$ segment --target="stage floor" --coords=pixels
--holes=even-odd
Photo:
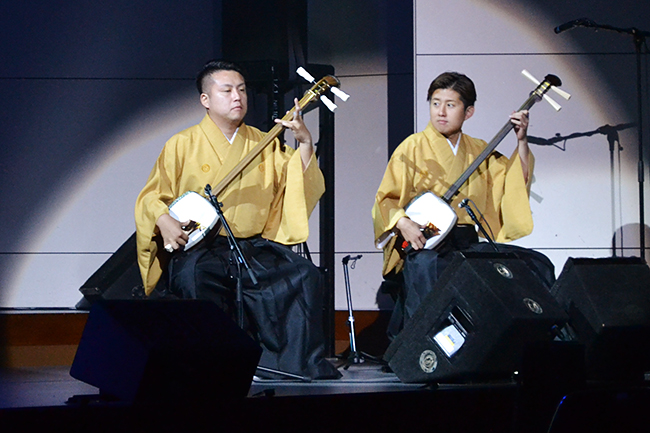
[[[424,429],[429,432],[467,432],[560,433],[571,431],[619,431],[624,424],[626,431],[646,431],[650,421],[650,389],[646,384],[613,384],[594,386],[572,392],[569,398],[555,386],[530,388],[514,382],[430,385],[402,383],[395,375],[373,362],[338,367],[343,376],[337,380],[322,380],[307,382],[292,379],[272,380],[253,379],[248,396],[241,399],[231,398],[205,404],[176,401],[165,404],[135,404],[101,401],[97,388],[70,376],[68,367],[19,368],[0,372],[0,428],[25,432],[62,429],[67,432],[210,432],[214,431],[245,432],[260,430],[277,432],[330,432],[342,429],[356,431],[414,431]],[[566,406],[561,425],[549,430],[560,401]]]
[[[134,404],[106,401],[99,398],[99,389],[70,376],[68,367],[45,367],[4,370],[0,374],[0,428],[16,428],[23,432],[59,427],[67,431],[82,431],[96,433],[100,431],[157,431],[253,431],[259,429],[270,431],[296,431],[325,432],[350,427],[363,432],[367,429],[382,431],[389,430],[403,431],[431,424],[441,411],[451,414],[458,411],[461,406],[474,407],[472,425],[480,419],[483,426],[488,421],[502,427],[511,423],[514,406],[514,385],[510,384],[495,389],[493,385],[431,387],[420,384],[406,384],[374,362],[349,365],[346,370],[344,360],[331,360],[339,366],[342,376],[339,380],[319,380],[308,382],[291,379],[273,380],[253,379],[248,396],[242,399],[225,399],[217,404],[185,404],[181,401],[168,404]],[[453,421],[454,425],[467,425],[467,420]],[[448,421],[438,419],[436,425],[448,425]],[[483,431],[495,431],[491,428]]]
[[[369,361],[358,364],[349,364],[346,369],[346,363],[336,359],[329,360],[335,365],[342,374],[341,378],[333,380],[318,380],[307,382],[295,379],[268,380],[254,377],[249,394],[250,398],[272,390],[275,396],[324,395],[341,394],[364,393],[394,392],[420,390],[427,387],[421,384],[406,384],[401,382],[395,374],[375,362]]]
[[[342,361],[333,359],[332,362],[339,366],[342,377],[336,380],[317,380],[308,382],[295,379],[270,380],[253,377],[248,398],[272,394],[277,397],[371,393],[400,392],[427,389],[423,384],[406,384],[401,382],[394,373],[385,371],[381,366],[373,362],[366,362],[359,364],[350,364],[347,369]],[[99,393],[99,389],[72,377],[69,373],[70,368],[66,366],[58,367],[26,367],[0,371],[0,409],[66,406],[70,398],[76,396],[91,396]]]
[[[56,367],[28,367],[0,370],[0,409],[19,408],[29,408],[63,406],[69,398],[75,395],[88,395],[98,393],[98,388],[77,380],[70,376],[69,372],[70,368],[66,366]]]

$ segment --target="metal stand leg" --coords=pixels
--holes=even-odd
[[[237,316],[237,321],[240,328],[244,329],[244,317],[242,291],[242,266],[246,269],[253,284],[255,285],[259,284],[252,270],[239,246],[235,237],[229,226],[221,209],[222,205],[212,193],[211,187],[208,183],[205,188],[205,193],[215,208],[220,219],[224,230],[226,231],[232,254],[237,266],[236,298]],[[269,368],[258,365],[257,370],[264,372],[271,373],[285,377],[294,379],[298,379],[304,382],[311,382],[310,378],[279,370]]]
[[[343,266],[347,300],[348,312],[348,320],[350,343],[350,352],[346,363],[344,369],[348,369],[351,364],[360,364],[366,361],[372,361],[380,364],[384,363],[380,360],[357,350],[356,341],[355,321],[353,311],[350,285],[349,278],[348,263],[351,259],[354,263],[363,256],[359,255],[352,257],[349,255],[342,259]]]
[[[349,254],[348,256],[344,257],[342,263],[343,263],[344,275],[347,299],[348,313],[348,320],[350,344],[350,353],[345,368],[346,370],[350,364],[358,364],[364,362],[363,358],[358,354],[356,346],[356,333],[354,324],[354,320],[352,304],[350,284],[349,280],[348,263],[351,258],[354,262],[355,261],[361,258],[361,254],[352,259]]]

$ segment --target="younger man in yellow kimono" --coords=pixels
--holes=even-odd
[[[292,121],[275,120],[292,131],[300,144],[298,150],[283,145],[276,139],[238,175],[217,199],[223,203],[224,216],[259,283],[254,286],[247,273],[242,269],[244,319],[247,331],[261,343],[263,351],[260,366],[314,378],[333,378],[341,375],[324,357],[325,345],[322,323],[322,289],[320,273],[312,263],[292,251],[288,245],[304,242],[308,235],[308,218],[324,190],[324,180],[315,158],[312,138],[300,115],[296,100],[296,109]],[[242,122],[247,111],[246,84],[241,70],[230,62],[208,62],[196,80],[201,103],[206,109],[206,115],[200,123],[173,136],[165,145],[136,203],[135,213],[137,233],[138,261],[147,295],[153,291],[164,270],[168,270],[170,292],[182,298],[212,300],[233,317],[237,316],[235,297],[238,272],[224,233],[187,251],[182,250],[189,238],[181,223],[170,216],[168,206],[178,197],[189,190],[203,194],[206,184],[215,185],[263,138],[264,133]]]
[[[383,274],[387,281],[396,281],[403,286],[403,292],[398,300],[389,332],[393,337],[402,327],[402,316],[405,322],[415,313],[421,301],[429,292],[452,257],[451,252],[481,247],[473,222],[466,212],[459,211],[457,225],[442,243],[434,249],[423,250],[426,239],[420,226],[406,216],[405,207],[417,196],[428,190],[442,197],[486,146],[486,142],[461,133],[463,123],[474,115],[476,95],[474,84],[467,76],[452,71],[440,75],[430,85],[427,97],[430,109],[430,121],[424,131],[411,135],[399,145],[392,155],[377,193],[372,213],[376,243],[395,235],[384,247],[384,259]],[[463,186],[450,204],[454,210],[462,200],[467,198],[473,201],[484,217],[482,224],[492,231],[496,242],[506,242],[528,235],[532,230],[533,224],[528,195],[534,162],[527,143],[528,111],[524,110],[510,115],[517,138],[518,146],[510,160],[495,151],[482,163]],[[414,251],[407,255],[402,248],[405,241]]]

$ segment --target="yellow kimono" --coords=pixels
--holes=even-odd
[[[168,212],[168,206],[178,197],[188,191],[195,191],[203,195],[206,184],[214,186],[266,135],[255,128],[242,124],[231,145],[207,114],[200,123],[173,136],[165,145],[152,170],[148,180],[137,199],[135,209],[138,262],[146,293],[151,294],[167,263],[168,255],[163,249],[156,222],[161,215]],[[324,190],[324,179],[313,156],[304,172],[299,153],[275,140],[243,170],[218,198],[223,204],[224,215],[236,237],[246,238],[257,235],[282,244],[289,245],[305,241],[309,233],[308,218]]]
[[[488,144],[484,141],[462,134],[455,156],[447,140],[429,122],[424,131],[412,135],[402,142],[392,155],[377,193],[372,212],[375,238],[377,242],[393,230],[398,220],[405,215],[405,207],[419,194],[430,190],[441,198]],[[510,160],[495,151],[478,168],[465,183],[451,203],[452,208],[457,210],[459,202],[465,198],[473,200],[487,221],[497,242],[508,242],[532,233],[533,224],[529,201],[529,184],[525,181],[517,149]],[[403,264],[402,252],[395,246],[396,236],[384,246],[383,276],[392,270],[400,272]],[[474,224],[466,212],[458,211],[458,224]],[[532,178],[534,160],[531,153],[528,179]]]

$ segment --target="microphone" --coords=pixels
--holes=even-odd
[[[464,208],[474,223],[476,224],[483,235],[488,241],[493,248],[498,254],[499,250],[494,242],[488,234],[472,210],[469,204],[470,199],[466,198],[459,203],[458,208]]]
[[[361,256],[363,255],[358,255],[354,257],[351,257],[349,254],[342,259],[342,263],[345,265],[351,260],[355,261],[363,257]]]
[[[529,143],[534,144],[547,146],[545,145],[552,145],[554,144],[550,140],[538,137],[532,136],[528,135],[530,136],[527,136],[528,140]]]
[[[579,26],[586,27],[593,27],[595,23],[586,18],[581,18],[579,19],[573,20],[558,26],[554,29],[554,33],[558,34],[564,31],[572,29]]]

